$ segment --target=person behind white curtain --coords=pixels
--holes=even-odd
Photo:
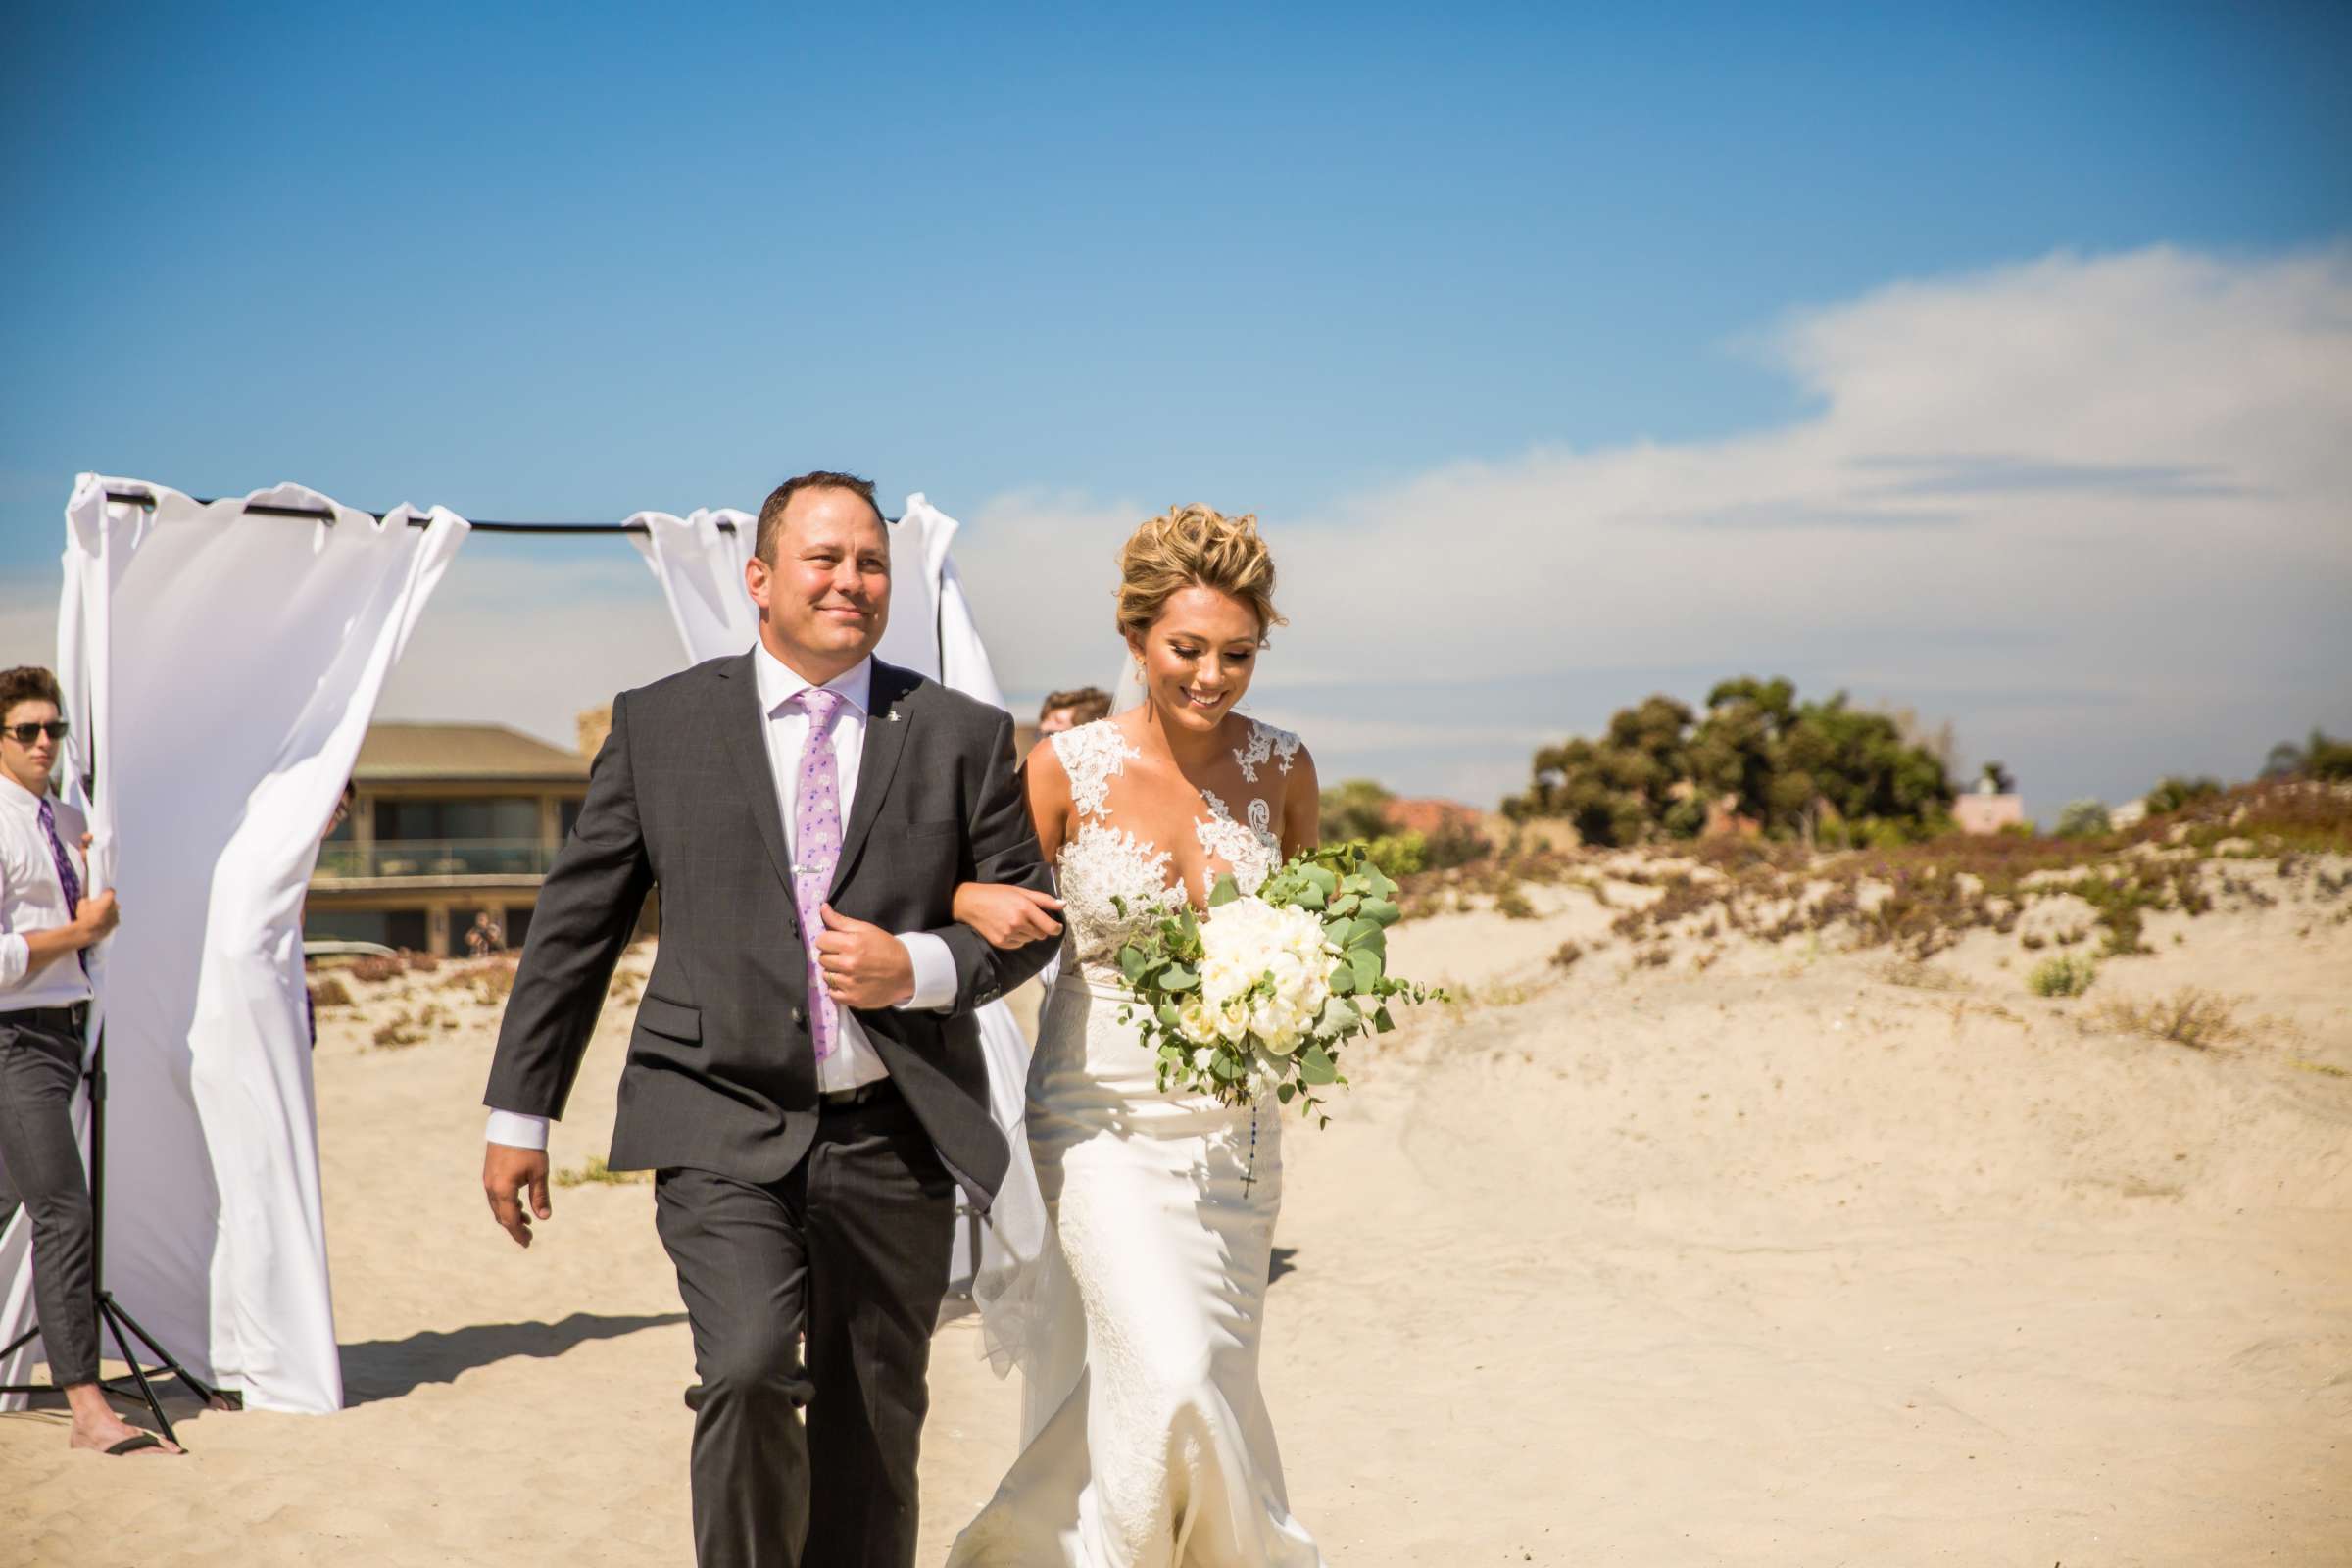
[[[88,894],[87,836],[80,811],[51,795],[51,779],[67,730],[57,679],[45,667],[25,666],[0,672],[0,1231],[21,1206],[30,1222],[34,1296],[52,1382],[63,1388],[71,1412],[69,1446],[114,1455],[182,1451],[159,1436],[140,1432],[112,1411],[100,1382],[94,1211],[71,1109],[80,1077],[90,986],[84,955],[115,928],[121,915],[112,892]]]

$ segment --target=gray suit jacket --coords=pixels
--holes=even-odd
[[[808,971],[751,652],[710,662],[618,698],[575,827],[543,886],[502,1024],[485,1102],[497,1109],[560,1116],[620,955],[650,888],[659,888],[662,935],[628,1048],[610,1164],[615,1170],[690,1166],[764,1183],[782,1178],[805,1154],[816,1130],[817,1079],[808,1017]],[[965,879],[1052,887],[1016,780],[1008,714],[876,660],[858,783],[829,902],[843,913],[894,932],[928,931],[944,939],[956,961],[958,991],[950,1012],[858,1010],[878,1054],[960,1185],[984,1209],[1006,1171],[1007,1150],[993,1120],[973,1011],[1039,971],[1054,950],[1047,941],[1003,953],[952,918],[952,891]]]

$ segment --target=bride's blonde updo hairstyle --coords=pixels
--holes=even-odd
[[[1273,604],[1275,565],[1252,514],[1229,518],[1203,505],[1195,504],[1173,509],[1141,524],[1118,555],[1122,581],[1117,591],[1117,625],[1122,634],[1140,637],[1157,620],[1170,597],[1193,586],[1206,587],[1248,604],[1259,619],[1261,646],[1269,629],[1285,622]]]

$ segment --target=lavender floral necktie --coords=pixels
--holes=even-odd
[[[842,849],[843,823],[836,752],[829,729],[844,700],[840,694],[821,688],[808,688],[794,697],[810,718],[798,771],[795,799],[794,885],[808,971],[809,1016],[816,1059],[825,1061],[837,1048],[840,1026],[839,1005],[826,990],[814,941],[823,929],[821,912]]]
[[[64,898],[69,921],[76,915],[81,899],[81,885],[67,850],[57,834],[52,799],[44,795],[39,799],[37,812],[39,821],[48,840]],[[76,954],[85,974],[88,967],[88,950],[84,948]]]

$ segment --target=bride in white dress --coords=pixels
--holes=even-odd
[[[1253,521],[1192,506],[1148,521],[1123,549],[1118,623],[1143,670],[1143,706],[1041,743],[1027,763],[1028,800],[1045,852],[1057,866],[1066,929],[1059,978],[1043,1013],[1026,1092],[1028,1139],[1051,1220],[1043,1253],[1012,1278],[978,1282],[992,1344],[1020,1362],[1025,1380],[1023,1449],[994,1499],[955,1543],[949,1568],[1320,1568],[1324,1558],[1289,1507],[1278,1450],[1257,1376],[1260,1336],[1282,1175],[1279,1115],[1158,1089],[1155,1059],[1125,1022],[1116,951],[1128,933],[1188,898],[1201,907],[1220,873],[1252,892],[1287,855],[1316,842],[1319,803],[1313,764],[1297,737],[1233,712],[1273,623],[1273,565]]]

